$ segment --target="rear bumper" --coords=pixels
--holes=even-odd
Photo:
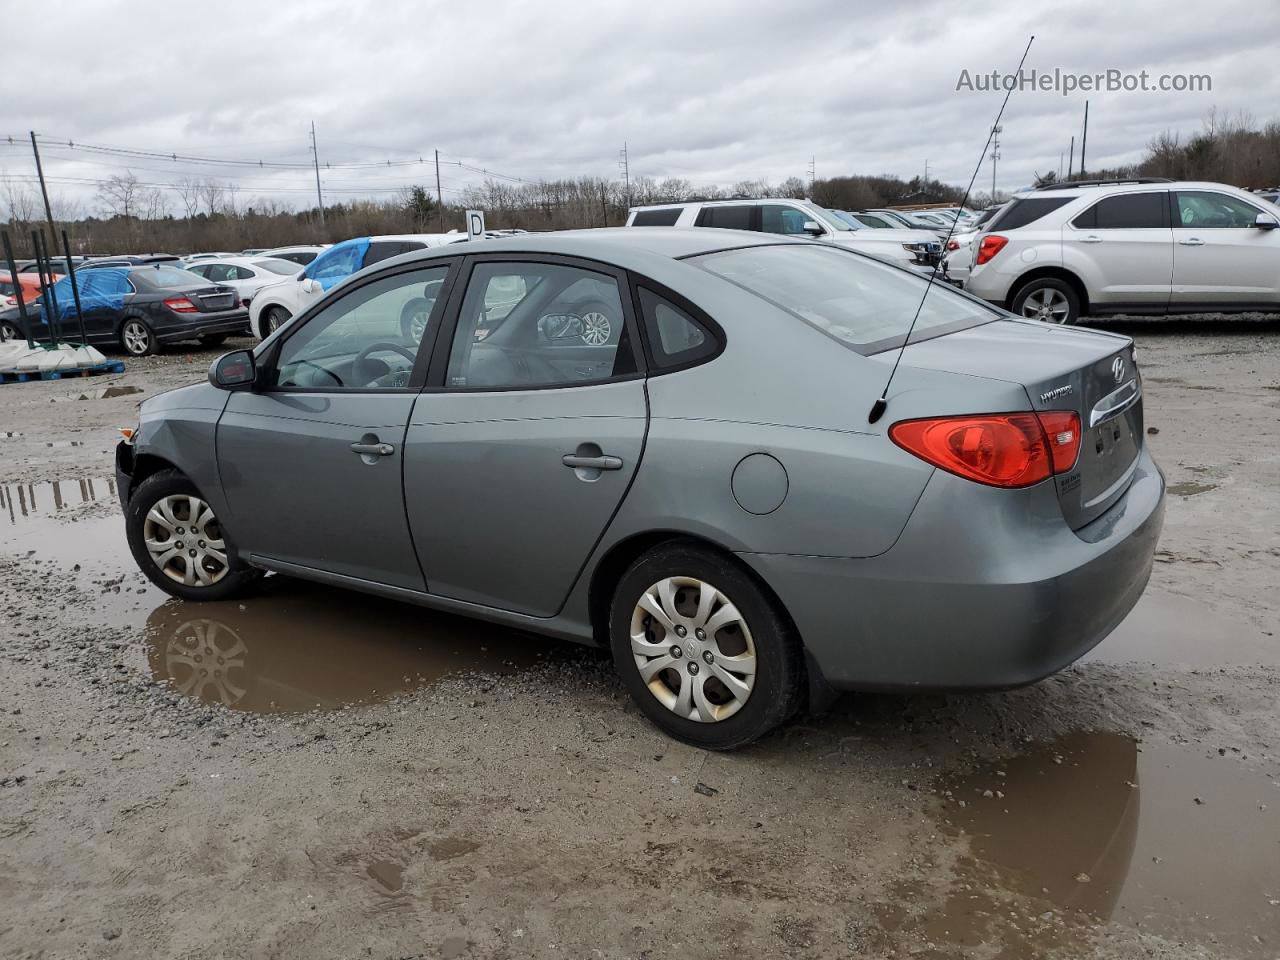
[[[156,327],[155,332],[157,340],[163,342],[191,339],[201,336],[216,334],[248,334],[249,330],[248,311],[242,310],[199,316],[189,319],[175,320]]]
[[[811,657],[830,685],[842,689],[971,689],[1012,687],[1034,682],[1071,664],[1105,638],[1131,610],[1146,586],[1164,518],[1164,478],[1144,448],[1128,491],[1107,513],[1074,533],[1064,522],[1052,483],[1021,491],[991,490],[936,471],[897,544],[878,558],[851,559],[752,554],[740,555],[773,587],[795,621]]]

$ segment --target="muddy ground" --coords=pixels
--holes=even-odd
[[[111,474],[114,426],[131,424],[140,398],[204,376],[211,350],[132,361],[124,376],[0,386],[0,957],[381,958],[432,957],[1280,957],[1280,356],[1280,322],[1163,320],[1108,323],[1136,337],[1146,374],[1148,439],[1171,484],[1165,532],[1149,590],[1132,617],[1086,661],[1033,688],[985,695],[856,696],[734,755],[707,754],[664,739],[630,706],[603,654],[387,602],[271,577],[262,595],[241,603],[194,605],[167,599],[137,573],[126,549]]]

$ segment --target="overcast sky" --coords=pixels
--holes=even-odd
[[[1082,73],[1107,70],[1212,76],[1211,93],[1090,93],[1089,167],[1110,166],[1137,158],[1151,137],[1168,128],[1189,136],[1210,112],[1248,111],[1259,123],[1280,118],[1280,4],[1272,0],[1216,0],[1211,5],[1176,2],[857,2],[853,0],[585,2],[379,2],[44,3],[36,15],[16,0],[0,0],[0,13],[21,17],[21,43],[5,43],[0,100],[0,173],[12,179],[34,173],[26,132],[72,142],[215,157],[309,162],[309,123],[316,121],[321,162],[346,163],[442,157],[529,179],[582,175],[621,177],[617,155],[626,141],[632,174],[728,185],[743,178],[805,176],[814,157],[818,176],[924,172],[962,186],[972,174],[1003,93],[956,91],[960,75],[1013,70],[1031,33],[1037,35],[1026,67]],[[42,151],[53,192],[94,205],[92,181],[129,169],[143,181],[164,185],[185,176],[209,176],[240,184],[242,201],[266,195],[302,206],[315,198],[310,171],[234,168],[95,154],[49,146]],[[998,184],[1005,191],[1027,183],[1036,171],[1055,170],[1080,126],[1086,94],[1016,91],[1005,114]],[[326,200],[435,180],[429,163],[419,167],[323,171]],[[447,200],[483,176],[447,163],[441,170]],[[977,185],[989,190],[992,166],[986,162]]]

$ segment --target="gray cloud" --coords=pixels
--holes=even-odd
[[[737,2],[559,3],[344,2],[224,3],[53,3],[23,22],[23,44],[6,49],[2,135],[25,136],[26,130],[77,141],[218,156],[307,161],[309,124],[316,120],[322,159],[333,163],[444,156],[527,178],[617,174],[617,153],[627,141],[633,174],[722,184],[745,178],[803,176],[812,156],[820,175],[891,172],[909,176],[924,169],[952,183],[967,182],[1002,95],[955,91],[960,71],[1012,70],[1030,33],[1037,35],[1027,66],[1043,70],[1208,73],[1214,80],[1211,94],[1090,93],[1090,167],[1130,161],[1163,129],[1194,133],[1211,107],[1275,120],[1280,78],[1268,68],[1280,30],[1280,6],[1248,0],[1221,0],[1211,9],[1158,2],[968,3]],[[91,200],[93,186],[67,182],[131,170],[143,181],[166,183],[192,174],[239,182],[243,198],[268,195],[303,205],[312,183],[308,172],[202,167],[150,158],[132,161],[49,147],[46,166],[58,192]],[[1057,165],[1080,123],[1085,95],[1018,91],[1005,117],[999,186],[1008,190]],[[326,190],[335,198],[435,179],[426,163],[420,167],[325,171]],[[0,142],[0,167],[9,175],[31,174],[30,150]],[[441,176],[451,192],[483,179],[480,175],[446,165]],[[989,187],[989,163],[977,183]]]

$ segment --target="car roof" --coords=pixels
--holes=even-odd
[[[621,267],[640,270],[655,258],[674,260],[722,250],[793,243],[812,243],[782,235],[710,228],[693,229],[669,227],[615,227],[534,233],[453,244],[414,251],[380,262],[378,266],[466,254],[512,253],[553,254],[601,260]]]
[[[652,204],[636,205],[628,209],[632,211],[694,207],[725,206],[770,203],[813,204],[812,200],[787,197],[738,197],[707,200],[676,201]]]

